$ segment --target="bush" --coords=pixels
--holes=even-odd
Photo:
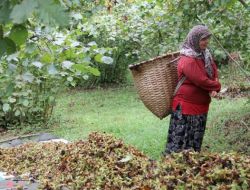
[[[18,126],[25,124],[32,124],[40,122],[46,125],[51,115],[56,102],[56,98],[59,92],[69,86],[75,86],[79,81],[88,79],[89,75],[98,76],[100,73],[97,68],[91,67],[91,64],[98,61],[98,64],[104,63],[106,58],[111,61],[113,60],[109,57],[104,55],[105,52],[100,52],[99,48],[95,45],[91,44],[86,45],[74,39],[75,35],[74,32],[64,31],[64,33],[59,33],[55,30],[48,27],[38,27],[33,31],[28,31],[36,37],[31,38],[27,44],[20,46],[19,52],[9,55],[5,55],[1,57],[0,76],[0,98],[1,100],[0,105],[2,109],[0,111],[0,126],[7,128]]]

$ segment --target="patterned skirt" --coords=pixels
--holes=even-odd
[[[166,147],[165,154],[170,154],[173,152],[179,152],[183,150],[192,149],[195,151],[200,151],[201,149],[202,142],[205,131],[207,118],[207,112],[206,114],[196,115],[186,115],[182,114],[181,106],[179,105],[178,104],[177,108],[171,115],[169,130],[168,135]]]

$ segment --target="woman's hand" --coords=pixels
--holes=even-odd
[[[218,94],[216,91],[212,91],[209,93],[210,97],[211,97],[215,98]],[[219,81],[218,78],[214,78],[216,79],[214,80],[218,82]]]
[[[214,97],[213,98],[217,96],[218,93],[216,91],[212,91],[209,93],[210,97]]]

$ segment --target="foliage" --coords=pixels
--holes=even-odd
[[[7,149],[0,149],[0,169],[9,173],[16,172],[15,175],[28,174],[25,179],[39,180],[40,189],[58,189],[62,188],[77,189],[144,189],[148,190],[169,189],[240,189],[247,190],[250,186],[250,165],[250,157],[233,153],[224,154],[208,153],[197,153],[190,151],[186,151],[168,156],[157,162],[151,159],[133,147],[127,145],[122,141],[111,136],[94,132],[89,135],[88,141],[80,141],[73,143],[66,144],[62,143],[54,143],[26,144],[15,148]]]
[[[101,72],[100,78],[96,78],[91,81],[93,86],[99,83],[123,83],[126,79],[128,65],[140,60],[155,56],[163,53],[167,51],[174,50],[174,46],[168,49],[165,47],[170,47],[174,41],[167,41],[162,38],[167,35],[168,35],[167,22],[162,19],[162,16],[167,14],[164,10],[151,4],[146,2],[134,4],[129,4],[120,2],[112,8],[112,13],[108,13],[104,10],[100,11],[94,15],[86,22],[82,24],[82,28],[83,34],[79,37],[82,41],[87,42],[94,40],[102,47],[108,47],[112,48],[112,57],[114,61],[112,65],[98,65],[98,67]]]
[[[193,25],[203,23],[207,24],[226,49],[230,52],[239,52],[244,64],[245,68],[249,68],[249,32],[250,28],[249,3],[242,5],[241,1],[232,0],[220,1],[190,1],[186,0],[170,1],[146,0],[97,0],[93,1],[77,0],[70,1],[66,0],[2,0],[0,4],[0,53],[2,72],[0,83],[2,91],[1,98],[1,116],[5,126],[8,122],[19,123],[35,119],[26,119],[32,115],[39,119],[42,115],[46,116],[42,120],[48,119],[58,90],[66,86],[75,86],[79,85],[90,86],[106,83],[121,83],[126,81],[128,65],[137,62],[165,53],[178,50],[188,31]],[[211,47],[218,62],[224,62],[228,59],[224,52],[213,42]],[[29,101],[29,106],[24,106],[17,97],[15,103],[13,99],[17,95],[12,93],[20,93],[29,94],[25,100]],[[37,98],[37,94],[41,94],[37,104],[32,103]],[[33,110],[40,110],[39,113],[33,114]],[[50,97],[53,103],[46,103]]]
[[[125,1],[117,1],[107,5],[107,10],[103,8],[99,4],[99,9],[93,9],[91,16],[87,21],[83,21],[81,26],[83,33],[79,38],[83,41],[88,42],[93,40],[97,42],[100,47],[110,47],[113,51],[114,64],[110,65],[97,65],[102,75],[98,78],[93,78],[89,83],[95,86],[99,83],[120,83],[125,81],[128,64],[132,64],[167,52],[177,51],[191,27],[196,24],[206,24],[226,49],[230,52],[238,52],[242,58],[245,68],[249,67],[248,59],[249,53],[249,18],[249,9],[245,8],[239,1],[232,0],[224,1],[196,1],[180,0],[176,1],[139,0],[131,2]],[[226,54],[214,40],[211,45],[211,49],[216,60],[219,64],[228,62],[228,58]]]
[[[13,1],[3,0],[0,4],[0,51],[1,71],[0,84],[1,92],[0,96],[1,100],[0,123],[1,127],[11,127],[25,123],[37,123],[38,121],[42,121],[46,122],[52,112],[55,101],[54,93],[55,94],[59,84],[52,86],[54,77],[49,77],[46,66],[37,59],[40,53],[37,48],[37,44],[35,44],[33,40],[29,38],[33,30],[31,23],[35,21],[33,15],[35,14],[36,21],[41,21],[45,24],[54,24],[64,25],[68,23],[68,17],[64,8],[50,0],[41,0],[35,1],[31,0]],[[61,17],[64,21],[62,23]],[[53,69],[51,65],[50,70]],[[44,69],[47,71],[43,73]]]
[[[90,66],[93,61],[98,57],[101,64],[104,57],[106,59],[110,58],[102,55],[107,51],[103,48],[98,48],[94,42],[85,45],[75,39],[74,38],[74,32],[67,31],[63,33],[59,33],[53,30],[53,29],[37,27],[32,34],[33,36],[26,45],[19,49],[19,52],[11,55],[2,57],[1,84],[1,98],[3,126],[17,124],[21,124],[24,122],[37,122],[37,120],[47,121],[52,112],[54,106],[57,93],[66,86],[75,86],[78,80],[82,80],[87,79],[89,74],[97,76],[100,74],[98,70]]]
[[[207,1],[183,0],[185,1],[180,0],[176,1],[170,1],[162,6],[167,6],[171,14],[175,14],[178,15],[173,17],[177,26],[174,27],[185,29],[184,30],[188,31],[194,24],[202,23],[208,25],[210,29],[213,33],[215,37],[219,40],[225,49],[230,52],[238,52],[240,53],[245,64],[249,65],[249,53],[250,49],[249,42],[250,18],[250,6],[249,2],[244,7],[240,2],[236,0],[218,1]],[[224,51],[218,45],[214,40],[211,48],[218,62],[223,62],[228,58]],[[179,32],[183,35],[186,33]]]
[[[36,123],[42,121],[46,124],[53,110],[55,103],[56,96],[60,90],[67,86],[75,86],[77,81],[86,80],[91,75],[99,76],[100,74],[97,68],[92,67],[92,62],[98,61],[98,63],[106,63],[106,60],[112,63],[112,58],[103,54],[110,54],[109,50],[102,48],[98,48],[95,42],[84,44],[78,41],[76,37],[80,30],[71,30],[64,28],[59,28],[55,25],[63,26],[70,21],[69,27],[73,26],[75,18],[74,14],[69,16],[65,13],[63,8],[59,4],[49,0],[43,1],[37,1],[25,0],[13,6],[12,2],[6,1],[1,2],[0,6],[1,10],[9,8],[9,11],[5,18],[1,20],[0,31],[0,41],[1,75],[0,84],[1,92],[0,96],[1,100],[0,123],[1,127],[11,127],[21,125],[25,123]],[[25,7],[29,7],[26,11]]]

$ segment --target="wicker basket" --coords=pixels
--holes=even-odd
[[[135,85],[140,98],[146,107],[154,114],[161,119],[165,117],[170,114],[171,110],[173,95],[175,89],[177,84],[178,79],[177,72],[177,62],[179,58],[179,51],[174,53],[168,54],[156,57],[147,61],[145,61],[135,65],[130,65],[129,67],[132,73]]]

